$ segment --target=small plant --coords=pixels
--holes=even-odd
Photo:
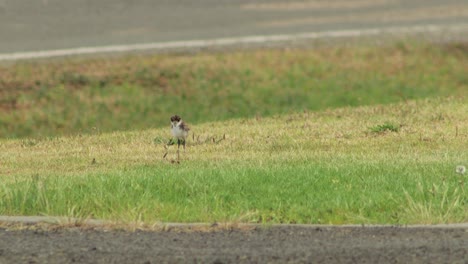
[[[36,146],[39,142],[38,140],[32,139],[26,139],[21,141],[21,146],[24,147],[31,147]]]
[[[370,127],[370,129],[372,133],[384,133],[388,131],[393,132],[398,132],[400,127],[397,125],[395,125],[390,123],[386,123],[382,125],[373,126],[375,127]]]
[[[157,145],[162,144],[166,144],[167,140],[167,138],[159,136],[155,137],[153,140],[153,144]],[[172,140],[173,139],[169,139],[169,141],[168,146],[169,144]]]
[[[409,222],[425,223],[426,224],[455,222],[464,221],[464,199],[465,195],[463,189],[445,182],[439,185],[434,184],[429,188],[425,189],[421,183],[418,186],[417,192],[411,194],[405,191],[405,195],[407,200],[404,211],[406,220]],[[415,198],[415,196],[419,196],[419,198]]]
[[[61,77],[60,80],[63,84],[68,84],[74,86],[85,86],[90,84],[91,83],[90,79],[86,76],[81,74],[70,72],[64,72]]]
[[[457,167],[456,165],[456,173],[464,175],[466,171],[466,167],[462,165],[458,165]]]

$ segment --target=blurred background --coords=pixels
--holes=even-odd
[[[466,98],[468,88],[467,71],[468,2],[464,0],[307,0],[298,1],[190,0],[145,1],[103,0],[99,1],[81,0],[68,1],[52,0],[0,0],[0,138],[49,137],[72,134],[153,128],[167,126],[171,115],[177,113],[191,123],[287,113],[297,111],[313,111],[338,107],[385,103],[431,97],[456,96]],[[229,46],[217,45],[211,40],[232,39]],[[194,40],[203,41],[194,46],[183,45]],[[259,41],[244,41],[251,36],[260,37]],[[271,41],[271,36],[284,36],[280,41]]]
[[[64,1],[58,0],[0,0],[0,53],[58,49],[82,47],[200,39],[207,39],[253,35],[284,34],[352,29],[382,28],[394,26],[433,25],[452,25],[468,23],[468,4],[466,0],[300,0],[293,1],[283,0],[254,1],[238,0],[139,0],[135,1],[121,0],[103,0],[99,1],[85,0]]]

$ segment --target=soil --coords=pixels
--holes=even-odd
[[[44,229],[16,229],[0,228],[0,263],[175,263],[468,263],[468,228],[438,228],[378,227],[315,227],[293,226],[276,226],[245,229],[218,230],[214,229],[200,230],[139,231],[105,230],[74,228]]]

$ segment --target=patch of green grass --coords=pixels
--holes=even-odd
[[[313,111],[348,106],[371,105],[438,96],[465,96],[468,89],[467,74],[468,49],[466,43],[440,45],[423,43],[402,43],[384,46],[336,46],[330,47],[320,46],[313,49],[264,50],[211,54],[181,55],[139,55],[101,59],[71,59],[60,61],[20,62],[7,66],[0,66],[0,137],[12,138],[23,137],[42,137],[123,130],[135,130],[166,126],[170,115],[176,113],[193,123],[198,123],[244,117],[269,116],[306,110]]]
[[[343,224],[348,223],[390,223],[394,224],[468,222],[467,176],[455,173],[455,166],[468,163],[468,105],[465,98],[432,100],[412,101],[403,103],[300,113],[263,118],[233,120],[193,125],[186,152],[182,151],[177,164],[176,146],[166,145],[171,133],[167,128],[128,132],[100,133],[92,135],[38,139],[31,144],[22,140],[0,140],[0,215],[47,215],[105,219],[129,222],[154,223],[158,221],[190,222],[319,223]],[[388,122],[404,124],[397,133],[385,133],[377,137],[367,131],[370,126]],[[433,119],[434,113],[442,113],[445,119]]]
[[[385,123],[381,125],[375,125],[377,126],[370,127],[370,131],[374,133],[383,133],[388,131],[393,132],[398,132],[399,130],[399,126],[389,123]]]

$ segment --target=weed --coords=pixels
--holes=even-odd
[[[85,86],[90,84],[91,83],[90,79],[86,76],[79,73],[65,72],[64,71],[60,79],[60,82],[64,84],[75,86]]]
[[[31,147],[36,146],[39,142],[38,140],[32,139],[24,139],[26,140],[22,140],[22,144],[20,144],[24,147]]]
[[[392,124],[393,123],[385,123],[381,125],[377,125],[369,128],[371,132],[376,133],[384,133],[388,131],[389,132],[398,132],[400,128],[400,126]]]
[[[434,184],[433,183],[430,189],[425,189],[421,183],[418,184],[418,192],[412,195],[405,191],[405,196],[407,200],[407,205],[403,208],[404,214],[405,222],[415,222],[425,224],[447,223],[454,222],[461,222],[466,221],[467,216],[466,211],[467,204],[465,198],[465,193],[455,184],[451,186],[445,182],[438,185]],[[413,195],[417,195],[423,198],[418,199],[414,198]],[[453,218],[454,215],[458,215],[458,219]]]
[[[462,165],[458,165],[457,167],[456,165],[456,173],[463,175],[464,175],[466,171],[466,167]]]

